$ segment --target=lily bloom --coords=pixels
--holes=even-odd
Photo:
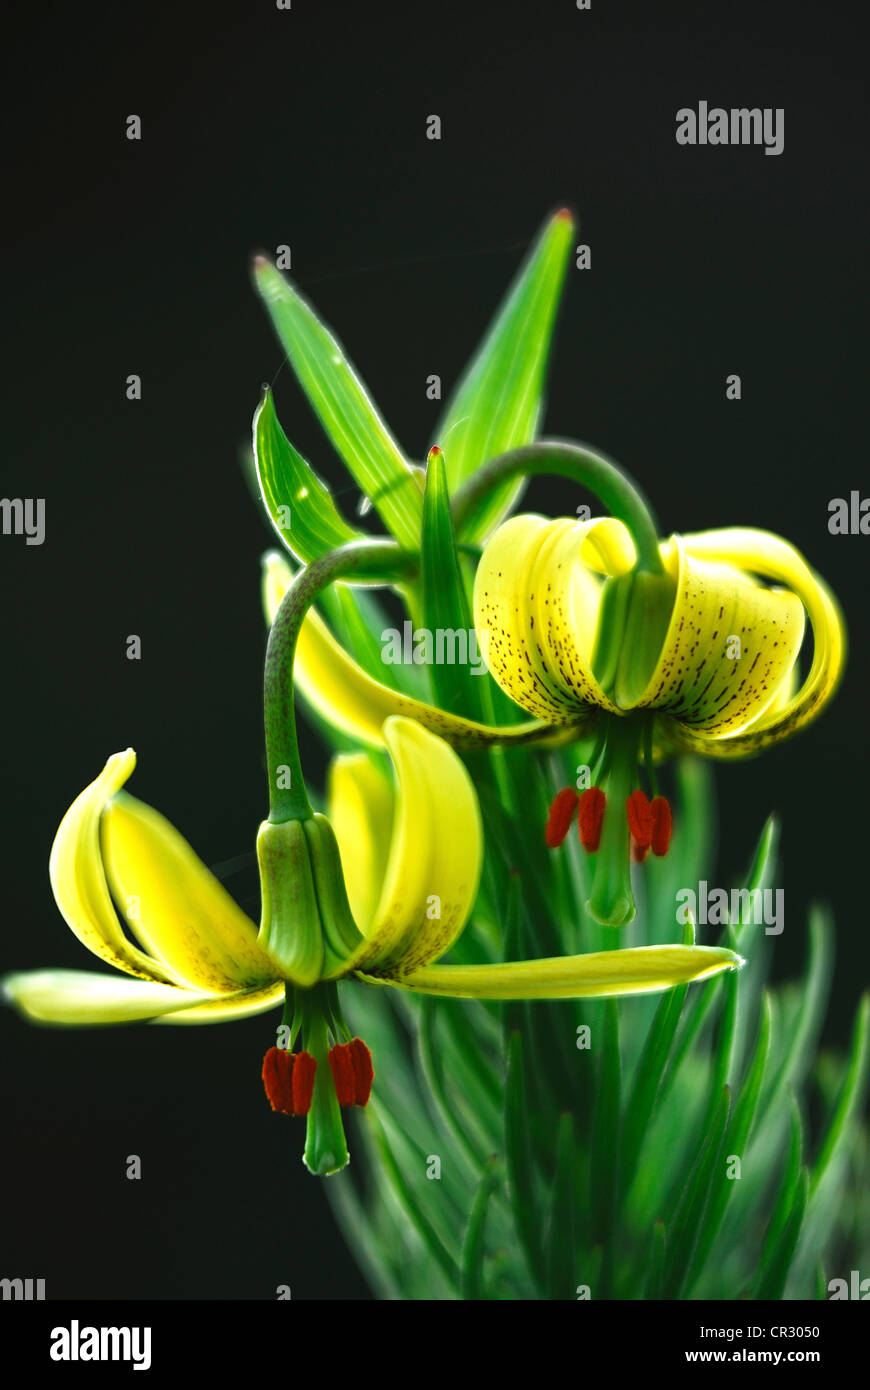
[[[635,859],[666,853],[672,829],[670,805],[656,793],[654,761],[678,751],[725,759],[750,756],[794,733],[822,712],[838,684],[845,658],[845,634],[840,610],[825,584],[788,542],[761,530],[734,528],[671,538],[659,544],[659,572],[638,565],[634,542],[625,524],[614,518],[549,520],[535,515],[519,515],[502,524],[485,547],[475,577],[474,608],[476,626],[488,632],[488,665],[498,684],[522,709],[551,724],[589,733],[597,740],[581,795],[567,787],[554,800],[545,834],[552,848],[561,843],[576,815],[581,844],[599,857],[589,907],[601,922],[623,926],[635,914],[627,866],[630,847]],[[814,657],[802,682],[798,664],[807,615],[812,629]],[[644,763],[653,799],[640,787],[639,764]]]
[[[368,1050],[344,1025],[337,993],[338,981],[467,998],[518,999],[620,995],[660,990],[739,966],[740,958],[727,949],[676,945],[489,965],[435,964],[461,933],[475,902],[482,860],[482,831],[476,793],[462,761],[445,742],[408,718],[392,717],[382,733],[393,762],[394,782],[379,773],[364,755],[336,760],[331,775],[331,809],[337,832],[323,815],[259,827],[258,843],[263,901],[259,930],[162,815],[122,790],[136,764],[133,750],[115,754],[70,808],[59,827],[50,858],[50,880],[61,913],[81,943],[118,973],[42,970],[12,974],[2,982],[7,999],[37,1022],[68,1025],[123,1023],[135,1020],[188,1024],[224,1021],[259,1013],[284,1002],[284,1044],[267,1051],[262,1075],[273,1110],[307,1117],[306,1165],[317,1174],[337,1172],[348,1160],[339,1108],[367,1102],[374,1072]],[[301,1037],[305,1051],[290,1050]]]

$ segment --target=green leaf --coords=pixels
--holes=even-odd
[[[765,995],[757,1047],[735,1107],[725,1138],[724,1153],[743,1159],[756,1110],[770,1050],[771,1030],[771,1007],[769,997]],[[730,1196],[735,1186],[735,1179],[729,1178],[721,1166],[713,1176],[713,1189],[691,1264],[686,1274],[684,1288],[689,1292],[706,1261],[721,1225]]]
[[[752,896],[756,890],[762,891],[771,884],[776,870],[779,838],[779,824],[775,815],[770,815],[763,828],[746,879],[745,886]],[[731,924],[737,944],[734,948],[739,950],[744,940],[745,931],[751,923],[751,911],[742,922]]]
[[[409,466],[337,339],[293,286],[263,257],[257,257],[254,264],[256,286],[299,382],[341,458],[396,540],[409,551],[418,549],[422,499],[419,477]]]
[[[715,1050],[712,1061],[711,1093],[708,1108],[703,1124],[705,1131],[718,1106],[722,1089],[731,1079],[735,1043],[739,981],[739,972],[733,971],[723,978],[723,1008]],[[725,944],[734,950],[734,939],[729,929]]]
[[[653,1224],[652,1249],[648,1266],[648,1279],[645,1297],[645,1301],[657,1301],[661,1299],[665,1257],[667,1245],[667,1238],[665,1222],[659,1217]]]
[[[793,1094],[789,1097],[789,1145],[772,1214],[765,1234],[761,1260],[762,1268],[766,1267],[772,1257],[793,1205],[801,1171],[801,1164],[804,1147],[803,1125],[799,1106]]]
[[[813,1166],[810,1184],[810,1196],[815,1197],[826,1172],[846,1143],[851,1120],[857,1111],[866,1086],[870,1048],[870,995],[865,995],[860,1002],[854,1027],[852,1044],[848,1066],[832,1119],[819,1153]]]
[[[573,219],[565,210],[550,218],[529,254],[489,330],[447,404],[433,439],[446,451],[450,489],[454,492],[474,471],[491,458],[534,440],[539,420],[550,339],[574,235]],[[478,511],[466,518],[462,540],[471,541],[485,538],[507,511],[521,484],[510,482],[489,496]]]
[[[809,1189],[809,1177],[806,1169],[802,1169],[799,1175],[789,1215],[768,1259],[761,1269],[759,1279],[752,1296],[757,1300],[780,1301],[782,1297],[791,1267],[805,1214]]]
[[[303,563],[308,563],[331,550],[352,541],[366,539],[365,534],[350,527],[337,510],[329,489],[287,439],[278,420],[271,391],[267,387],[253,418],[253,446],[257,478],[262,499],[275,530],[283,545]]]
[[[662,1085],[688,989],[686,984],[668,991],[662,996],[639,1059],[626,1112],[623,1133],[622,1179],[623,1192],[628,1192],[636,1172],[639,1158],[656,1099]]]
[[[556,1138],[556,1167],[551,1196],[547,1252],[548,1297],[553,1300],[573,1299],[577,1280],[576,1257],[576,1189],[578,1164],[575,1143],[573,1117],[568,1113],[563,1113],[560,1117]]]
[[[505,1151],[509,1190],[518,1231],[532,1274],[539,1284],[543,1284],[545,1274],[541,1240],[541,1231],[531,1154],[526,1106],[526,1088],[522,1037],[515,1031],[509,1038],[505,1092]]]
[[[455,1287],[458,1282],[458,1268],[412,1188],[393,1153],[383,1126],[374,1109],[370,1106],[367,1113],[367,1117],[379,1159],[391,1181],[392,1188],[428,1252],[450,1285]]]
[[[474,1113],[469,1118],[469,1123],[464,1125],[456,1112],[456,1107],[448,1095],[444,1072],[444,1060],[436,1040],[436,1024],[438,1016],[438,1006],[432,997],[422,997],[418,1038],[422,1070],[442,1120],[451,1131],[473,1172],[477,1172],[485,1157],[487,1135],[479,1130],[474,1137],[468,1132],[474,1125]]]
[[[763,1097],[759,1118],[759,1125],[773,1115],[787,1088],[803,1080],[823,1020],[830,984],[833,949],[833,930],[831,921],[821,909],[816,908],[810,911],[809,923],[810,943],[808,968],[801,986],[801,1002],[799,1015],[793,1027],[787,1053],[775,1076],[768,1094]]]
[[[439,661],[437,647],[433,654],[431,676],[436,703],[447,710],[486,723],[493,722],[492,701],[487,699],[489,675],[483,660],[485,655],[474,648],[479,674],[472,674],[470,641],[473,630],[475,645],[478,637],[473,627],[462,574],[457,554],[447,484],[445,461],[442,451],[436,447],[429,453],[424,493],[421,556],[424,625],[434,641],[438,632],[449,635],[450,645],[443,654],[452,658],[450,662]],[[454,659],[464,654],[465,662]]]
[[[461,1295],[464,1300],[479,1300],[485,1297],[483,1289],[483,1272],[484,1236],[486,1217],[491,1197],[498,1184],[500,1176],[500,1166],[497,1160],[491,1158],[487,1163],[472,1206],[461,1255],[460,1285]]]
[[[723,1087],[716,1104],[697,1159],[677,1206],[670,1232],[663,1285],[665,1298],[680,1298],[683,1282],[692,1260],[710,1197],[711,1181],[720,1161],[730,1110],[730,1092],[728,1087]]]
[[[618,1000],[608,999],[605,1005],[602,1053],[599,1074],[599,1084],[590,1157],[590,1206],[595,1215],[594,1235],[603,1245],[603,1276],[605,1283],[604,1297],[610,1297],[613,1253],[613,1230],[615,1225],[619,1168],[621,1100],[621,1071]]]

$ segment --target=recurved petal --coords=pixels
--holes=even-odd
[[[275,981],[278,971],[257,943],[257,929],[174,827],[153,808],[122,792],[105,805],[101,826],[101,842],[108,881],[130,927],[142,944],[187,986],[215,993],[233,992]]]
[[[699,980],[742,965],[742,958],[726,948],[672,945],[631,948],[581,955],[488,965],[430,965],[393,980],[360,972],[368,983],[394,985],[425,994],[497,1000],[556,998],[607,997],[654,992]]]
[[[625,526],[610,517],[582,522],[523,515],[511,518],[497,530],[484,549],[475,577],[474,611],[477,630],[488,633],[488,666],[499,685],[520,707],[555,725],[578,719],[578,713],[592,706],[618,712],[595,678],[591,664],[599,613],[601,584],[598,573],[625,574],[634,562],[634,548]]]
[[[66,1026],[112,1024],[152,1019],[159,1015],[197,1007],[208,997],[199,992],[161,983],[133,980],[90,972],[47,969],[10,974],[2,982],[4,997],[26,1015],[39,1022]]]
[[[345,973],[363,967],[374,967],[400,977],[442,955],[462,931],[474,904],[481,872],[483,848],[482,827],[476,793],[464,764],[446,743],[410,719],[391,718],[383,733],[396,770],[397,788],[389,851],[379,900],[371,921],[357,923],[368,940],[346,964]]]
[[[677,535],[660,548],[667,570],[677,582],[677,593],[658,663],[637,705],[664,710],[689,729],[718,739],[738,734],[759,718],[777,696],[797,659],[804,635],[804,611],[795,593],[763,587],[730,562],[702,558]]]
[[[294,663],[294,682],[319,713],[337,728],[368,745],[382,749],[384,721],[395,715],[411,718],[460,749],[502,745],[564,741],[561,731],[551,731],[545,723],[533,721],[501,728],[481,724],[401,694],[368,675],[339,644],[318,614],[311,609],[301,626]],[[293,576],[288,565],[276,551],[264,556],[263,598],[266,617],[270,624]],[[575,709],[572,714],[576,721],[580,712]],[[578,730],[569,731],[572,738]]]
[[[395,809],[395,796],[391,779],[373,756],[365,753],[339,755],[333,759],[329,769],[327,815],[337,839],[349,905],[359,930],[368,931],[374,921],[386,873]]]
[[[280,981],[255,990],[242,991],[234,995],[197,1004],[179,1011],[166,1012],[152,1021],[158,1024],[187,1024],[196,1025],[238,1020],[265,1012],[282,1003],[285,996],[285,985]]]
[[[123,933],[112,901],[103,867],[100,842],[100,821],[106,803],[123,786],[135,767],[136,756],[132,748],[110,757],[101,773],[76,799],[63,818],[53,843],[49,863],[49,875],[57,905],[70,928],[83,944],[101,959],[127,973],[147,979],[175,984],[181,981],[169,967],[145,954],[129,941]]]
[[[718,563],[741,567],[746,573],[787,585],[795,602],[801,602],[809,617],[813,636],[813,659],[806,678],[795,692],[784,700],[784,683],[780,683],[776,697],[757,719],[736,736],[723,739],[706,737],[693,728],[682,727],[675,733],[682,748],[722,759],[750,756],[772,743],[788,737],[817,716],[830,700],[840,682],[846,659],[846,629],[838,604],[822,578],[809,567],[796,549],[779,537],[753,528],[728,528],[683,537],[687,553]]]

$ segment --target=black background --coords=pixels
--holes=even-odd
[[[850,5],[605,3],[580,13],[573,2],[394,4],[295,0],[287,13],[269,3],[8,7],[3,57],[5,202],[2,496],[46,498],[45,545],[3,536],[3,969],[92,965],[57,913],[47,879],[48,850],[62,813],[113,752],[132,743],[140,759],[130,790],[165,812],[209,864],[249,851],[265,806],[260,714],[259,554],[272,540],[250,499],[238,462],[262,381],[275,379],[278,412],[291,439],[340,492],[349,515],[357,500],[287,368],[248,280],[251,252],[290,244],[294,277],[341,338],[408,454],[423,458],[438,407],[425,399],[425,376],[437,371],[449,390],[544,217],[564,203],[579,215],[593,270],[570,272],[552,361],[546,433],[589,440],[625,464],[652,499],[665,531],[751,523],[786,535],[828,579],[844,604],[851,636],[850,670],[833,709],[799,740],[717,773],[721,802],[720,884],[744,865],[769,809],[783,814],[787,930],[776,942],[776,974],[794,973],[804,956],[804,909],[814,896],[832,902],[840,946],[827,1041],[843,1044],[866,970],[866,538],[828,535],[828,500],[867,486],[861,318],[866,310],[863,49]],[[303,1172],[299,1131],[268,1113],[257,1074],[274,1019],[201,1029],[35,1030],[5,1011],[0,1018],[4,1095],[2,1276],[46,1277],[49,1297],[272,1298],[282,1282],[301,1298],[365,1297],[365,1285],[335,1230],[321,1183]],[[785,153],[767,157],[761,148],[679,148],[674,139],[676,109],[699,102],[785,108]],[[558,515],[577,506],[571,487],[535,483],[529,502]],[[743,401],[725,401],[725,376],[742,375]],[[124,1179],[127,1154],[143,1157],[143,1181]],[[125,378],[142,376],[143,401],[126,401]],[[143,118],[141,143],[124,138],[129,113]],[[142,636],[142,661],[124,659],[129,633]],[[441,115],[443,140],[424,138],[428,114]]]

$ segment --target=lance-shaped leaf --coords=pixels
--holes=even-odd
[[[530,252],[493,323],[449,401],[434,433],[434,441],[445,449],[451,493],[483,463],[505,451],[531,442],[535,436],[540,415],[549,344],[574,232],[572,216],[563,209],[550,219]],[[505,514],[518,491],[518,484],[512,481],[493,493],[465,522],[463,540],[477,540],[489,534]]]
[[[258,255],[254,263],[255,283],[299,382],[341,458],[396,540],[410,550],[418,548],[422,498],[418,475],[409,466],[342,347],[308,303],[266,258]]]
[[[431,679],[437,703],[443,708],[468,715],[484,723],[493,723],[493,709],[488,687],[490,677],[485,665],[486,652],[478,648],[478,632],[472,627],[470,610],[456,548],[447,487],[445,459],[441,450],[434,446],[428,457],[424,498],[421,554],[424,622],[428,633],[439,635],[443,650],[432,653]]]
[[[303,563],[309,563],[329,551],[349,542],[367,538],[362,533],[352,528],[338,512],[329,489],[288,440],[278,420],[271,391],[267,387],[253,418],[253,445],[257,479],[262,499],[272,523],[282,543]]]

